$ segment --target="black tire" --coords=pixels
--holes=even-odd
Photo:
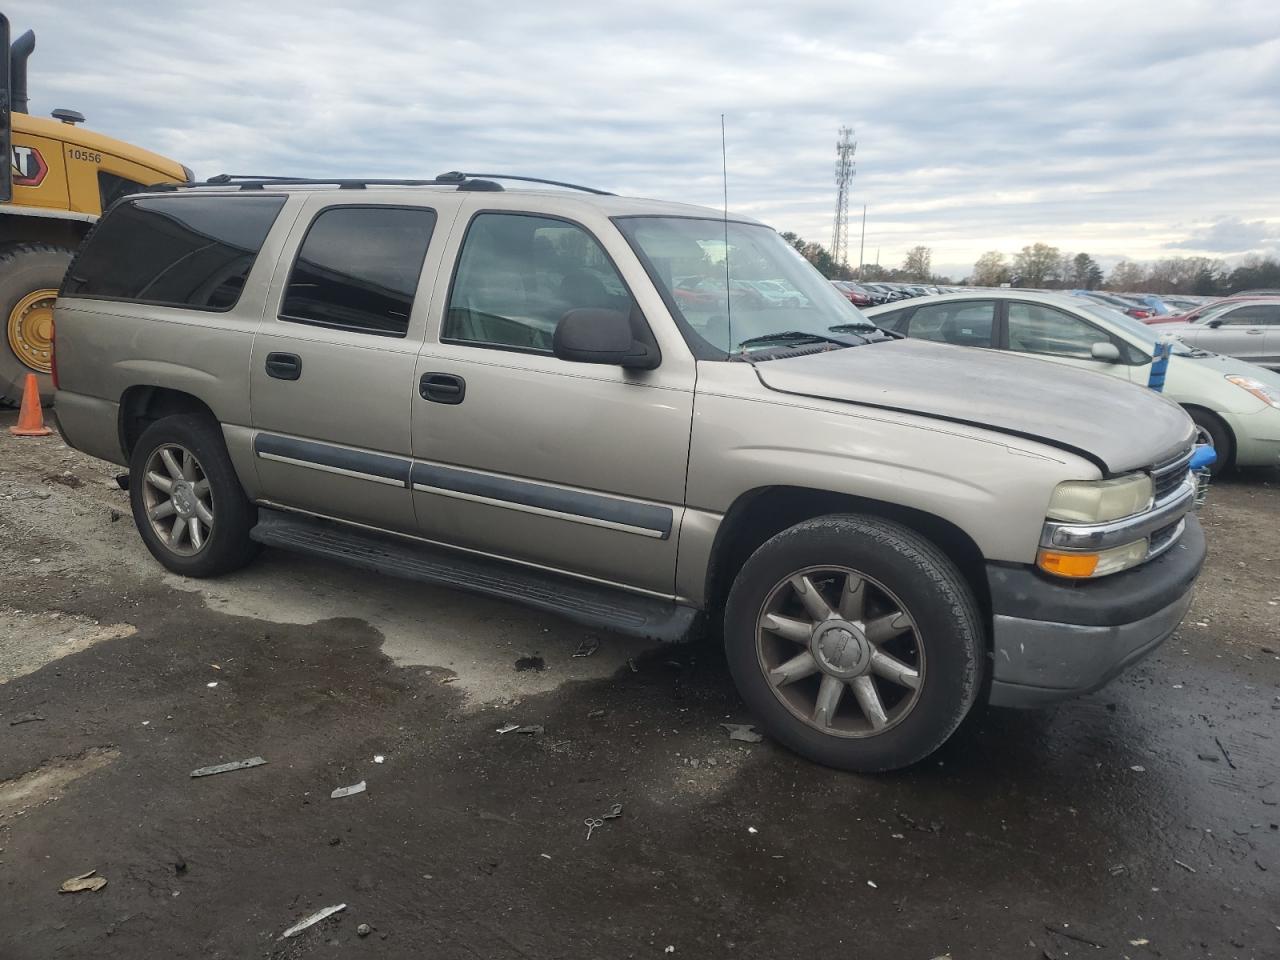
[[[23,298],[38,290],[59,288],[73,253],[71,249],[42,243],[29,243],[9,247],[0,252],[0,404],[20,402],[27,374],[36,372],[42,401],[51,402],[53,394],[52,380],[49,374],[35,370],[22,361],[15,352],[10,337],[11,316]]]
[[[242,568],[258,553],[259,545],[250,539],[249,532],[256,522],[256,509],[247,499],[227,452],[221,430],[215,422],[206,416],[183,414],[164,417],[148,427],[136,443],[130,459],[130,500],[135,523],[144,542],[154,557],[169,570],[185,576],[200,578],[217,576]],[[167,445],[179,445],[193,454],[209,483],[214,521],[202,547],[189,556],[175,552],[153,528],[145,503],[146,467],[154,452]]]
[[[948,739],[971,709],[981,686],[985,664],[985,627],[975,596],[952,561],[928,540],[901,524],[864,515],[833,515],[799,523],[768,540],[745,562],[731,589],[725,612],[725,648],[730,670],[740,694],[767,734],[805,758],[834,768],[863,772],[879,772],[906,767],[928,756]],[[876,581],[893,594],[916,624],[915,638],[927,663],[913,706],[894,726],[856,738],[834,736],[798,718],[775,693],[757,646],[757,621],[774,589],[795,572],[825,564],[853,569]]]
[[[1217,478],[1233,466],[1235,447],[1234,438],[1228,426],[1215,414],[1207,410],[1192,407],[1185,409],[1199,430],[1211,440],[1218,458],[1209,469],[1211,477]]]

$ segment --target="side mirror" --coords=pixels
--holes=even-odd
[[[1098,342],[1091,345],[1091,355],[1093,359],[1110,363],[1115,363],[1120,361],[1121,355],[1119,350],[1114,343],[1108,342]]]
[[[1223,319],[1210,319],[1210,320],[1205,323],[1206,327],[1213,329],[1217,329],[1223,325]]]
[[[559,359],[576,362],[614,365],[637,369],[654,369],[659,365],[661,357],[655,345],[647,344],[635,339],[631,322],[627,314],[612,309],[582,308],[567,311],[558,323],[553,336],[553,354]]]

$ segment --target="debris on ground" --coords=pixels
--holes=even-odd
[[[373,931],[369,924],[365,923],[361,923],[356,927],[356,932],[359,937],[366,937]]]
[[[107,885],[107,878],[96,875],[96,868],[83,874],[70,878],[62,883],[59,889],[59,893],[96,892]]]
[[[1097,948],[1105,948],[1106,944],[1085,934],[1069,929],[1069,924],[1064,923],[1059,928],[1049,924],[1044,924],[1044,929],[1048,932],[1070,940]]]
[[[332,915],[346,909],[346,904],[342,903],[319,910],[290,927],[281,934],[281,939],[292,938],[303,932],[310,927]]]
[[[1132,946],[1144,946],[1150,943],[1149,939],[1145,938],[1139,938],[1135,939],[1131,939],[1128,943]]]
[[[600,647],[600,641],[597,637],[589,636],[581,641],[575,651],[571,656],[574,658],[580,658],[589,657],[596,653]]]
[[[1197,754],[1198,760],[1215,763],[1219,762],[1220,758],[1218,755],[1201,752]]]
[[[201,777],[250,768],[266,764],[266,760],[258,755],[247,759],[204,767],[194,770],[189,774],[193,778]]]
[[[623,803],[614,803],[611,807],[609,812],[602,815],[602,819],[613,819],[621,817],[623,812]]]
[[[1214,737],[1215,742],[1221,751],[1223,756],[1229,767],[1233,770],[1237,768],[1225,746],[1223,744],[1220,738]]]
[[[1127,873],[1127,866],[1123,864],[1116,864],[1109,868],[1109,874],[1114,877],[1121,876]]]
[[[1145,767],[1141,765],[1131,765],[1130,768],[1131,771],[1141,773],[1145,772]]]
[[[212,689],[218,687],[218,681],[213,681],[206,683],[206,687]]]
[[[381,764],[385,762],[385,756],[380,754],[373,756],[373,762],[377,764]]]
[[[531,671],[540,672],[546,669],[544,659],[540,656],[522,656],[515,661],[514,667],[517,672],[522,672]]]
[[[606,715],[606,711],[603,708],[590,711],[587,714],[587,719],[597,719],[602,718]]]
[[[726,730],[729,739],[751,743],[757,743],[763,741],[763,736],[754,730],[754,726],[750,724],[723,723],[719,725]]]
[[[496,733],[501,734],[506,734],[518,730],[521,725],[513,723],[508,723],[496,729]]]
[[[365,792],[367,783],[363,780],[353,785],[345,787],[340,787],[332,791],[331,795],[331,799],[337,799]]]
[[[632,673],[638,673],[639,670],[635,663],[633,658],[628,658],[627,663]]]
[[[540,724],[518,726],[514,731],[516,734],[531,735],[542,735],[545,731],[544,725]]]
[[[1194,874],[1198,871],[1195,868],[1184,862],[1175,858],[1173,862],[1187,871]]]
[[[13,719],[9,723],[10,727],[30,722],[39,721],[44,721],[46,718],[35,713],[30,713]]]

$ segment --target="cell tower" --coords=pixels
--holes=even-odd
[[[848,225],[848,211],[850,187],[855,170],[854,156],[857,144],[852,139],[853,129],[842,126],[839,131],[839,138],[836,145],[837,160],[835,166],[835,176],[837,192],[833,234],[830,252],[835,263],[840,266],[847,266]]]

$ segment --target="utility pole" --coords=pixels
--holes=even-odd
[[[839,267],[847,267],[848,204],[851,181],[854,174],[854,155],[856,151],[856,142],[852,140],[853,129],[842,126],[839,130],[839,138],[836,145],[835,179],[837,187],[837,191],[832,241],[830,250],[833,261]]]
[[[858,279],[861,280],[863,275],[863,268],[865,247],[866,217],[867,205],[863,204],[862,220],[861,237],[859,255],[859,260]]]

